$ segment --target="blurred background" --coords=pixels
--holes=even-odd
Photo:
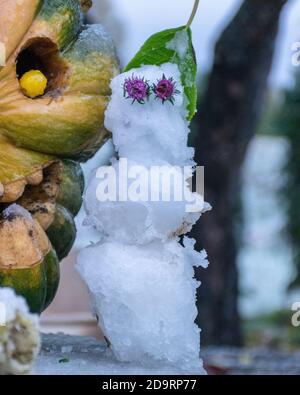
[[[202,330],[203,344],[265,346],[289,350],[300,347],[300,329],[291,326],[292,304],[300,301],[300,132],[300,69],[295,63],[295,45],[300,39],[300,0],[201,0],[198,14],[193,23],[193,33],[199,73],[199,109],[193,124],[190,144],[195,147],[197,164],[205,166],[206,200],[212,204],[213,211],[204,215],[190,234],[197,240],[197,249],[206,248],[211,263],[208,271],[197,270],[196,275],[202,283],[198,296],[199,316],[197,320]],[[114,38],[122,67],[126,65],[147,38],[155,32],[187,23],[194,0],[153,0],[147,3],[136,0],[94,0],[94,5],[88,16],[88,22],[102,22]],[[97,241],[97,235],[92,229],[82,226],[84,215],[83,209],[77,219],[78,231],[77,242],[69,257],[61,263],[62,279],[56,299],[43,316],[43,330],[47,332],[64,331],[68,333],[101,335],[90,312],[87,292],[74,268],[77,251],[93,241]],[[107,162],[114,149],[109,142],[84,168],[87,177],[94,168]]]

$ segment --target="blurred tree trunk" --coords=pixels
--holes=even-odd
[[[197,270],[196,274],[202,283],[198,293],[199,325],[202,329],[202,343],[207,344],[241,345],[242,341],[240,319],[238,309],[238,288],[236,216],[240,191],[240,173],[248,145],[255,132],[257,124],[262,112],[264,95],[266,91],[268,77],[271,67],[281,11],[287,0],[245,0],[236,16],[223,33],[216,46],[214,66],[200,108],[196,126],[196,162],[205,166],[205,199],[213,205],[213,211],[204,215],[194,228],[191,235],[195,238],[198,251],[204,247],[207,251],[211,263],[208,270]]]

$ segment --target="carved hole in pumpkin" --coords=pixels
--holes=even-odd
[[[57,45],[47,38],[33,38],[27,42],[19,54],[16,60],[16,66],[17,78],[19,79],[27,72],[31,70],[40,70],[46,77],[48,82],[44,96],[56,97],[62,94],[62,93],[66,87],[68,78],[68,67],[65,62],[61,59]]]

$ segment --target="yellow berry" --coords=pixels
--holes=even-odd
[[[32,70],[25,73],[20,80],[20,85],[25,95],[31,98],[35,98],[44,94],[46,89],[47,83],[47,79],[46,77],[41,71],[37,70]]]

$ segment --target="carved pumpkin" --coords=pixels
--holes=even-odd
[[[55,249],[60,260],[67,255],[74,241],[76,232],[73,216],[77,214],[81,206],[84,180],[79,163],[91,157],[102,145],[110,134],[104,129],[104,114],[110,93],[110,81],[118,72],[118,63],[112,42],[100,25],[83,26],[83,13],[92,2],[75,0],[0,0],[0,212],[4,212],[11,204],[16,203],[26,209],[33,217],[43,236],[51,241],[48,250],[41,253],[41,261],[37,262],[35,255],[25,261],[16,257],[7,261],[9,246],[0,251],[0,286],[9,284],[26,297],[32,310],[40,313],[51,301],[56,292],[48,296],[45,303],[29,296],[28,273],[33,273],[43,260],[51,261],[55,274],[51,290],[57,289],[58,276],[55,267]],[[4,245],[10,231],[10,246],[20,245],[16,241],[26,239],[26,227],[20,218],[13,225],[4,213],[0,222],[0,245]],[[41,291],[47,287],[40,276],[36,285]],[[30,244],[37,245],[33,236],[26,241]]]

